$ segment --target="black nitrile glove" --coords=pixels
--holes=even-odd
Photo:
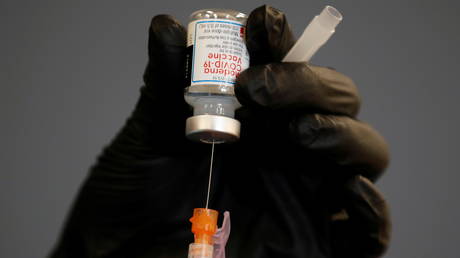
[[[391,224],[388,205],[383,196],[369,180],[361,176],[354,176],[344,185],[341,191],[343,200],[343,209],[341,213],[335,214],[333,218],[332,232],[333,236],[333,257],[349,257],[364,258],[379,257],[385,252],[389,242],[391,230]]]
[[[254,148],[254,153],[264,152],[261,159],[272,156],[276,163],[284,159],[284,163],[295,164],[295,169],[309,171],[310,175],[317,173],[325,179],[320,199],[324,198],[332,212],[340,210],[349,216],[345,219],[333,221],[331,235],[331,254],[335,257],[379,257],[384,253],[388,245],[391,226],[388,209],[383,197],[371,182],[360,175],[374,181],[381,175],[388,162],[387,146],[381,136],[368,125],[355,119],[359,109],[360,102],[356,87],[350,79],[332,69],[299,63],[279,63],[295,42],[284,14],[274,8],[262,6],[251,13],[247,23],[247,46],[250,54],[251,66],[240,75],[235,86],[236,95],[243,107],[237,112],[242,123],[242,143]]]
[[[379,257],[388,245],[389,219],[384,200],[365,177],[375,181],[387,165],[388,155],[385,142],[370,126],[355,119],[359,106],[359,100],[355,86],[349,78],[333,70],[300,63],[279,63],[293,44],[294,40],[284,15],[271,7],[263,6],[253,11],[249,17],[247,29],[247,44],[251,59],[251,67],[241,74],[235,87],[237,97],[244,106],[236,114],[242,125],[241,140],[234,144],[216,146],[213,185],[211,191],[210,208],[222,211],[231,211],[232,230],[227,247],[227,257]],[[85,182],[73,207],[59,242],[51,257],[186,257],[188,246],[193,240],[189,222],[193,209],[204,206],[211,146],[187,141],[184,136],[185,118],[192,114],[183,99],[183,74],[185,55],[185,29],[171,17],[163,15],[152,19],[149,36],[149,61],[144,77],[145,84],[135,110],[121,131],[99,157]]]

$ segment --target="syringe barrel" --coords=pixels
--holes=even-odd
[[[189,245],[189,247],[188,258],[213,258],[214,249],[213,245],[200,243],[193,243]]]
[[[335,27],[340,23],[343,18],[338,10],[331,6],[326,6],[321,13],[313,18],[313,19],[303,32],[301,36],[282,61],[285,62],[308,62],[321,46],[325,44],[335,31]]]

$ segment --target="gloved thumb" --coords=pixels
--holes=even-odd
[[[148,54],[149,60],[143,78],[148,90],[155,95],[159,94],[163,98],[170,99],[170,97],[183,99],[184,80],[183,71],[185,66],[186,32],[185,28],[173,17],[169,15],[158,15],[153,17],[149,29]]]
[[[250,12],[247,23],[247,32],[246,43],[248,51],[250,55],[250,66],[265,64],[273,62],[280,62],[294,44],[295,43],[295,39],[284,13],[277,9],[267,5],[264,5]]]

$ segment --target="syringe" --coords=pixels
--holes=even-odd
[[[315,16],[306,28],[299,39],[282,60],[284,62],[308,62],[314,54],[318,51],[321,46],[325,44],[335,31],[335,27],[342,21],[343,17],[338,10],[331,6],[326,6],[319,15]],[[213,140],[212,144],[210,166],[206,203],[206,208],[201,208],[195,209],[194,214],[191,220],[193,225],[192,230],[195,234],[195,243],[190,245],[189,253],[189,257],[194,258],[202,258],[211,257],[213,252],[211,236],[216,231],[216,227],[218,212],[208,208],[212,178],[213,162],[215,142]]]

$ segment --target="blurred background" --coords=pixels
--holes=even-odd
[[[328,3],[343,12],[344,19],[327,45],[318,52],[312,62],[319,65],[331,66],[353,78],[360,90],[364,102],[359,118],[368,122],[380,131],[390,144],[392,158],[390,168],[377,184],[391,204],[394,227],[391,245],[385,257],[391,258],[458,257],[460,202],[458,153],[460,124],[458,99],[460,95],[459,75],[460,3],[446,0],[428,1],[389,0],[385,1],[321,1],[317,0],[289,1],[202,0],[198,1],[169,0],[165,1],[50,1],[0,0],[0,258],[45,257],[54,245],[66,216],[79,187],[98,154],[121,127],[132,110],[139,95],[143,71],[147,61],[147,30],[152,16],[164,13],[172,14],[185,24],[193,11],[204,8],[231,8],[247,13],[265,3],[285,12],[297,37],[311,20]]]

